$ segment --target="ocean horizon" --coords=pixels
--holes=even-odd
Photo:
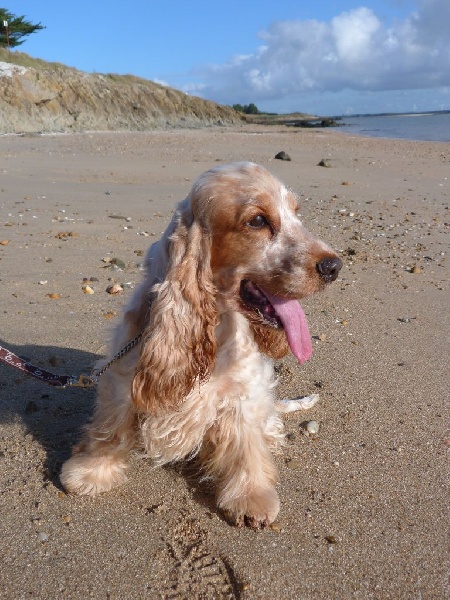
[[[383,115],[374,115],[341,117],[340,126],[334,129],[345,134],[357,135],[369,137],[413,140],[414,141],[427,141],[450,142],[450,112],[438,112],[436,113],[422,113]]]

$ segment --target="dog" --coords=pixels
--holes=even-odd
[[[134,292],[113,338],[109,356],[114,356],[142,331],[142,342],[111,365],[100,378],[95,411],[82,440],[62,469],[61,482],[69,494],[94,495],[106,491],[126,481],[126,457],[138,439],[157,466],[196,457],[204,477],[214,482],[217,506],[231,523],[257,528],[267,527],[276,519],[280,505],[275,486],[278,474],[270,452],[283,442],[283,424],[279,414],[312,406],[316,397],[276,402],[274,396],[273,359],[279,359],[291,351],[300,364],[310,357],[313,345],[299,300],[319,291],[336,278],[343,264],[334,251],[304,228],[298,216],[298,197],[263,167],[247,161],[214,167],[197,178],[187,198],[179,204],[163,237],[149,248],[145,262],[145,276]]]

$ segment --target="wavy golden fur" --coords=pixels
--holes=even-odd
[[[146,258],[146,275],[132,297],[111,343],[110,356],[114,355],[142,330],[142,343],[110,367],[100,378],[95,414],[73,456],[62,466],[61,481],[69,493],[94,495],[125,482],[126,457],[138,438],[157,465],[195,456],[204,475],[215,481],[218,506],[232,522],[262,528],[275,520],[280,506],[275,487],[278,475],[270,451],[283,441],[283,428],[279,413],[310,407],[316,397],[275,403],[273,395],[274,380],[271,358],[281,358],[291,349],[301,363],[309,357],[309,335],[298,300],[319,290],[336,278],[342,264],[333,251],[304,228],[297,216],[298,204],[296,196],[265,169],[252,163],[237,163],[214,168],[197,178],[188,197],[180,203],[162,239],[150,248]]]
[[[153,287],[154,297],[145,329],[141,353],[132,385],[133,402],[138,410],[151,413],[173,409],[187,396],[196,381],[200,383],[209,377],[214,368],[216,349],[215,328],[218,322],[218,315],[214,300],[215,295],[210,264],[210,244],[199,223],[193,222],[189,210],[181,213],[175,230],[168,242],[169,258],[165,280]]]

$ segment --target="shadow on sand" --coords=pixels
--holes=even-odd
[[[20,422],[25,424],[28,431],[47,453],[44,468],[45,478],[60,488],[59,473],[62,462],[68,458],[72,447],[79,440],[81,427],[88,421],[92,413],[96,388],[84,389],[73,387],[63,389],[50,386],[0,361],[0,423]],[[0,338],[0,345],[37,366],[57,374],[72,375],[89,374],[99,356],[75,349],[50,346],[22,345],[13,345]]]

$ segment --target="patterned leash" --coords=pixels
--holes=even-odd
[[[144,333],[142,331],[136,336],[105,365],[102,368],[93,370],[90,376],[83,374],[77,376],[61,375],[57,375],[34,365],[18,356],[6,348],[0,346],[0,361],[25,373],[49,385],[63,389],[69,387],[74,387],[89,388],[97,385],[100,376],[113,364],[119,360],[140,342]]]

